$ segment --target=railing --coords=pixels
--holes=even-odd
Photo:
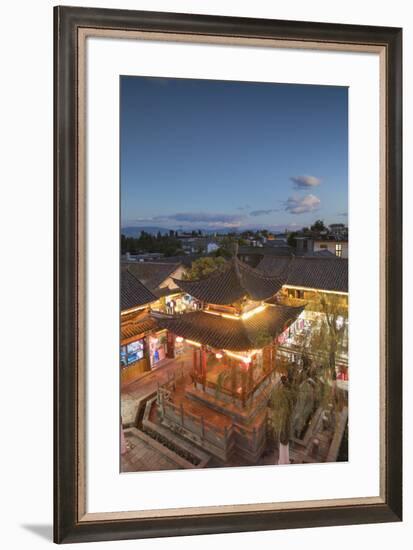
[[[235,393],[227,386],[222,386],[217,390],[218,384],[204,379],[199,374],[191,373],[193,380],[198,384],[214,392],[219,397],[225,397],[231,400],[235,399],[243,403],[248,406],[258,397],[263,393],[268,384],[276,375],[276,369],[274,365],[271,369],[264,373],[258,380],[254,380],[253,386],[243,391],[236,391]]]
[[[223,427],[217,426],[207,420],[202,416],[196,415],[186,410],[182,403],[178,405],[174,403],[171,398],[174,388],[175,380],[171,379],[170,381],[158,387],[157,398],[158,405],[162,418],[172,422],[177,427],[190,432],[202,440],[212,444],[220,450],[225,456],[229,448],[233,431],[232,425]]]
[[[264,445],[266,434],[266,419],[251,427],[234,423],[224,426],[218,426],[207,420],[204,416],[195,414],[187,410],[182,403],[173,403],[173,397],[179,377],[173,376],[165,383],[158,386],[157,397],[158,409],[162,419],[171,424],[176,432],[184,437],[194,440],[192,436],[198,439],[198,444],[225,461],[234,447],[253,454]],[[266,405],[266,399],[262,399],[257,406],[257,414],[261,414]],[[274,371],[270,371],[260,382],[260,387],[254,389],[262,392],[262,381],[269,380]]]
[[[278,353],[287,353],[291,354],[300,355],[304,354],[312,359],[320,362],[321,363],[325,362],[326,358],[326,355],[319,352],[308,351],[308,350],[303,351],[299,346],[292,344],[283,344],[278,347]],[[338,352],[336,355],[336,364],[341,365],[348,368],[348,356]]]
[[[229,427],[225,426],[222,428],[216,426],[207,420],[202,416],[198,416],[184,409],[183,404],[177,405],[169,401],[164,404],[164,409],[163,413],[165,418],[170,420],[180,427],[185,429],[198,436],[202,441],[206,441],[226,451],[232,432],[232,426]]]

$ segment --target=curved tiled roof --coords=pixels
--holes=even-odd
[[[154,331],[157,327],[155,319],[151,316],[146,312],[141,312],[132,314],[128,314],[121,317],[121,342],[132,339],[138,336],[142,336],[149,332]]]
[[[128,270],[126,266],[122,266],[120,275],[121,283],[120,294],[121,310],[126,310],[132,308],[141,306],[156,301],[158,298],[130,272]]]
[[[239,247],[238,252],[238,256],[262,256],[260,257],[269,256],[274,256],[289,257],[293,256],[295,251],[292,247],[288,245],[270,246],[267,245],[262,247],[247,246],[243,246]]]
[[[179,268],[181,264],[176,262],[172,263],[160,262],[126,262],[121,265],[127,266],[127,270],[143,283],[148,289],[153,290],[158,287]]]
[[[276,276],[282,274],[285,278],[284,285],[288,285],[314,289],[341,292],[348,292],[348,259],[317,256],[311,256],[309,257],[298,257],[288,258],[266,257],[260,262],[257,269],[268,275]]]
[[[213,304],[226,305],[231,304],[246,296],[253,300],[265,300],[276,294],[282,287],[284,280],[281,273],[276,275],[269,275],[250,267],[235,257],[228,264],[225,269],[202,279],[191,281],[173,279],[177,286],[190,295],[201,301]]]
[[[283,332],[288,326],[294,322],[306,306],[294,307],[277,304],[268,306],[265,310],[245,320],[227,318],[201,311],[192,312],[174,316],[152,313],[159,327],[168,330],[178,336],[218,349],[225,349],[235,351],[245,351],[264,347],[268,342],[263,343],[263,336],[274,338]]]

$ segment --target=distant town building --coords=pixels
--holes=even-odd
[[[296,246],[296,253],[300,255],[307,252],[311,252],[314,251],[314,241],[311,237],[305,236],[296,236],[295,240]]]
[[[163,253],[155,252],[149,252],[137,254],[131,254],[130,252],[126,252],[124,256],[122,256],[121,260],[123,260],[133,262],[140,262],[153,261],[161,259],[164,255]]]
[[[195,234],[193,233],[178,233],[177,238],[180,242],[183,251],[187,254],[209,253],[213,251],[218,249],[219,247],[216,243],[216,237],[209,235],[203,235]]]
[[[348,236],[348,229],[344,224],[338,223],[333,224],[329,225],[329,233],[337,238],[347,238]]]
[[[323,239],[319,239],[314,241],[314,252],[323,251],[328,251],[336,256],[340,258],[348,258],[348,241],[343,239],[340,240],[336,239],[330,240]]]
[[[209,254],[219,249],[219,247],[215,242],[211,242],[207,244],[207,253]]]
[[[347,229],[343,224],[332,224],[335,226],[341,226],[335,229],[336,234],[329,232],[314,232],[300,233],[294,237],[295,245],[295,249],[294,254],[298,256],[306,255],[325,256],[333,255],[340,258],[348,258],[348,240],[346,235]]]

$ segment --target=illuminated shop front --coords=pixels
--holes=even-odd
[[[188,294],[178,293],[180,294],[170,295],[166,296],[165,303],[165,312],[172,315],[182,313],[186,311],[195,310],[199,308],[199,302]]]
[[[172,334],[172,337],[174,337],[174,357],[178,358],[184,354],[187,349],[187,346],[185,341],[184,338],[183,338],[179,336],[175,337]]]
[[[148,338],[156,327],[154,321],[147,310],[142,310],[122,315],[121,320],[120,362],[121,376],[121,385],[124,386],[138,379],[146,372],[150,371],[149,345]]]
[[[149,352],[150,363],[151,369],[156,367],[160,361],[164,360],[167,356],[167,331],[163,330],[148,336]]]
[[[144,339],[140,339],[130,343],[124,346],[121,346],[120,350],[121,358],[121,366],[126,367],[144,358]]]
[[[277,338],[278,347],[278,354],[289,361],[301,366],[302,362],[302,352],[305,345],[306,339],[314,330],[314,328],[318,326],[324,315],[319,312],[308,310],[304,310],[296,321],[291,325]],[[348,319],[338,315],[337,320],[337,327],[340,328],[344,325],[344,330],[341,341],[337,347],[337,351],[335,359],[337,379],[348,381]],[[323,357],[314,353],[307,346],[306,354],[317,362],[317,360],[321,362],[325,361]]]

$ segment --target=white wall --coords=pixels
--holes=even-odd
[[[336,245],[341,244],[342,249],[341,258],[348,258],[348,243],[343,241],[339,242],[335,241],[314,241],[314,251],[327,250],[336,256]]]
[[[2,526],[0,540],[5,548],[30,548],[36,550],[50,544],[52,513],[52,271],[52,2],[47,0],[2,3],[2,76],[0,109],[2,137],[1,190],[6,196],[1,200],[2,258],[0,301],[2,313],[1,348],[1,399],[1,512]],[[377,0],[334,2],[323,0],[278,2],[259,0],[210,0],[201,3],[195,0],[85,1],[70,0],[67,4],[244,16],[379,25],[404,26],[405,114],[405,152],[412,150],[413,19],[409,15],[409,1],[394,0],[390,3]],[[211,544],[248,549],[259,545],[261,549],[281,547],[285,550],[300,547],[338,550],[368,546],[377,550],[392,548],[411,548],[413,535],[413,441],[408,435],[413,427],[413,401],[406,391],[413,386],[412,352],[406,349],[405,370],[405,523],[395,524],[225,535],[139,542],[139,548],[210,548]],[[94,548],[137,547],[135,541],[120,543],[97,543]],[[412,279],[412,251],[406,249],[405,280]],[[412,161],[405,153],[405,182],[413,179]],[[405,208],[412,205],[412,185],[405,187]],[[412,305],[411,284],[405,291],[407,305]],[[412,322],[406,313],[405,334],[411,333]],[[406,233],[413,230],[412,217],[406,217]]]

